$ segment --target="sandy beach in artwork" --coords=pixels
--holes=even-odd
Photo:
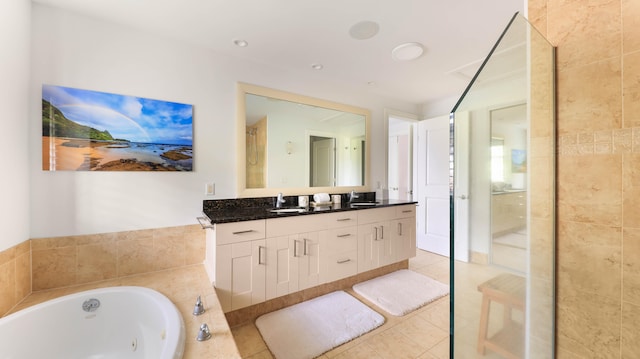
[[[42,141],[43,170],[97,171],[179,171],[180,169],[168,162],[188,161],[190,166],[191,161],[190,148],[187,154],[180,150],[169,150],[158,153],[141,150],[137,151],[129,148],[129,144],[121,142],[93,141],[82,139],[74,139],[43,136]]]

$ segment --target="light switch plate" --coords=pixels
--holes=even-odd
[[[205,186],[205,195],[207,196],[211,196],[215,195],[215,183],[211,182],[212,183],[206,183]]]

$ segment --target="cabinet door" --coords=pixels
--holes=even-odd
[[[312,287],[320,283],[320,249],[321,237],[326,236],[326,231],[304,233],[297,236],[298,253],[295,253],[298,264],[298,290],[301,290]]]
[[[295,257],[294,250],[298,246],[294,244],[297,239],[296,236],[281,236],[266,239],[266,298],[267,300],[294,292],[298,290],[298,262]]]
[[[411,218],[404,218],[393,221],[390,228],[393,232],[394,237],[392,241],[395,248],[396,256],[396,261],[399,261],[415,257],[416,253],[415,219],[415,217]]]
[[[256,240],[217,246],[217,273],[216,290],[220,299],[221,304],[225,312],[238,309],[261,302],[265,300],[265,248],[266,242],[263,238],[262,240]]]
[[[394,238],[392,230],[391,221],[385,221],[376,223],[362,225],[358,226],[358,273],[377,268],[395,262],[397,257],[396,253],[397,249],[393,242]]]

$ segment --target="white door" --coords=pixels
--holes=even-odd
[[[450,255],[449,236],[449,120],[447,115],[419,122],[418,127],[418,183],[417,232],[416,240],[418,248],[446,256]]]
[[[390,117],[388,129],[389,133],[388,144],[388,199],[413,200],[413,143],[412,139],[413,133],[413,122],[397,119]]]
[[[450,256],[450,213],[449,184],[450,168],[449,157],[450,149],[449,116],[443,116],[423,121],[418,124],[418,193],[417,224],[417,247],[426,250],[446,256]],[[455,232],[455,248],[454,259],[468,261],[469,246],[468,229],[468,162],[469,121],[468,114],[458,114],[456,118],[456,168]]]
[[[312,142],[311,185],[314,187],[328,187],[335,186],[335,138],[323,138]]]

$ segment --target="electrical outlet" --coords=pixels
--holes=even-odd
[[[215,195],[215,183],[211,182],[212,183],[206,183],[205,186],[205,195],[207,196],[211,196]]]

